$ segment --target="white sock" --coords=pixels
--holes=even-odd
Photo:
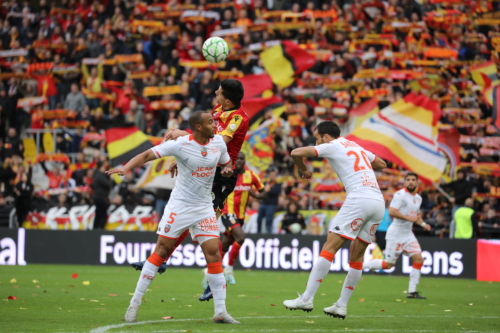
[[[361,277],[362,273],[362,269],[357,269],[350,267],[342,288],[341,294],[339,300],[335,303],[339,306],[347,307],[348,302],[357,285],[357,284]]]
[[[421,270],[413,267],[410,273],[410,280],[409,284],[408,293],[412,293],[416,291],[417,285],[418,285],[421,273]]]
[[[370,269],[383,269],[382,264],[385,261],[381,259],[376,259],[366,262],[363,263],[363,269],[369,268]]]
[[[322,256],[320,256],[314,266],[310,274],[305,291],[301,297],[302,300],[306,302],[310,300],[312,301],[321,283],[328,273],[332,264],[332,260],[327,259]]]
[[[226,313],[225,298],[226,300],[226,280],[223,273],[216,274],[208,274],[209,285],[213,294],[215,310],[215,315],[222,313]]]
[[[158,271],[159,267],[153,264],[146,260],[140,275],[134,294],[130,303],[131,306],[138,306],[141,304],[142,298],[147,289],[151,283],[155,276]]]

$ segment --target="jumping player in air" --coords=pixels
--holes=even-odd
[[[418,182],[418,175],[413,172],[408,172],[404,178],[404,188],[396,192],[390,204],[389,215],[393,218],[393,222],[389,227],[386,236],[386,260],[378,259],[367,262],[363,264],[363,269],[367,268],[375,270],[386,269],[392,268],[395,264],[401,253],[410,257],[412,261],[412,269],[410,273],[410,278],[407,296],[410,299],[426,299],[426,297],[420,295],[416,290],[419,281],[424,260],[421,255],[421,248],[419,243],[412,231],[413,224],[417,224],[427,231],[431,230],[431,226],[424,222],[419,214],[422,198],[417,192]]]
[[[190,116],[189,121],[193,134],[163,143],[135,157],[124,166],[106,172],[110,175],[116,173],[123,176],[132,169],[152,160],[166,156],[175,156],[178,163],[178,178],[157,230],[158,238],[154,252],[148,259],[143,266],[137,286],[125,316],[125,322],[135,322],[137,314],[143,295],[154,278],[160,266],[171,251],[179,238],[186,230],[190,231],[193,239],[200,243],[208,265],[208,276],[214,297],[215,313],[212,321],[219,323],[241,324],[227,313],[225,305],[226,293],[226,284],[219,251],[219,229],[211,198],[211,191],[216,168],[221,167],[220,176],[229,178],[233,176],[232,163],[222,136],[214,134],[215,122],[210,114],[198,110]]]
[[[249,125],[249,118],[241,105],[244,93],[243,87],[240,81],[233,79],[227,79],[222,81],[220,86],[216,93],[217,104],[212,111],[215,127],[215,134],[221,135],[227,146],[228,153],[232,161],[235,166],[237,157],[245,138]],[[212,189],[213,208],[216,212],[218,219],[224,206],[226,199],[233,190],[236,184],[237,178],[236,173],[231,177],[223,177],[221,174],[221,169],[217,167]],[[189,132],[178,130],[171,130],[165,136],[164,141],[174,140],[182,136],[188,136]],[[180,236],[171,252],[167,256],[165,262],[169,259],[171,255],[187,236],[187,231]],[[208,287],[200,298],[201,301],[208,300],[213,297],[209,287]],[[131,264],[135,269],[141,270],[145,262],[137,262]],[[158,271],[161,275],[166,269],[166,264],[163,263]],[[176,172],[177,162],[170,167],[173,176]]]
[[[320,157],[326,159],[340,178],[345,188],[347,195],[346,199],[340,210],[330,223],[329,231],[326,242],[310,274],[305,292],[296,299],[283,301],[284,306],[291,310],[301,310],[309,312],[313,310],[313,299],[319,287],[329,271],[335,254],[347,241],[351,240],[350,268],[343,285],[340,297],[332,306],[324,309],[325,314],[344,319],[347,314],[347,304],[361,277],[364,253],[384,215],[385,208],[383,196],[379,188],[373,169],[383,169],[386,165],[384,161],[355,143],[340,136],[340,129],[336,124],[330,121],[324,121],[317,126],[314,132],[317,146],[305,147],[294,149],[291,154],[294,162],[302,173],[302,178],[308,180],[312,179],[312,173],[304,162],[303,157]]]
[[[238,257],[240,249],[245,240],[245,234],[242,228],[244,223],[247,204],[250,196],[259,199],[265,198],[266,194],[264,190],[265,187],[258,176],[253,172],[249,170],[245,170],[245,153],[239,152],[235,165],[234,173],[238,176],[235,189],[228,197],[221,217],[222,222],[226,228],[222,242],[222,259],[232,245],[229,255],[228,265],[224,270],[227,282],[234,285],[236,282],[233,271],[234,262]],[[208,283],[208,278],[205,273],[204,283]],[[253,192],[254,188],[258,193]]]

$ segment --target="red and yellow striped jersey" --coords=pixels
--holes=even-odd
[[[245,170],[244,174],[238,174],[236,185],[233,192],[227,198],[224,211],[228,214],[235,214],[238,219],[245,219],[245,213],[249,197],[249,193],[253,186],[256,190],[262,190],[264,186],[259,177],[253,172],[249,170]]]

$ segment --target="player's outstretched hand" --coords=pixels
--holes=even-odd
[[[170,174],[171,172],[171,178],[175,178],[173,177],[178,175],[178,173],[177,162],[175,161],[170,165],[169,170]]]
[[[423,229],[427,231],[431,231],[431,226],[428,224],[427,224],[423,226]]]
[[[163,142],[165,142],[169,140],[176,140],[180,135],[181,137],[182,131],[175,129],[173,129],[169,131],[168,130],[163,139]]]
[[[125,169],[125,167],[121,166],[123,167],[120,167],[106,171],[106,174],[110,175],[115,174],[119,174],[117,175],[123,176],[129,171]]]
[[[226,167],[224,167],[221,171],[221,175],[224,177],[231,177],[233,175],[233,171],[232,168]]]
[[[307,171],[301,171],[302,175],[302,179],[309,180],[313,179],[312,178],[312,174],[313,175],[311,171],[309,170],[305,170]]]

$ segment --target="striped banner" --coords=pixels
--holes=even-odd
[[[434,101],[423,95],[417,95],[410,93],[402,99],[388,106],[364,122],[347,138],[358,143],[366,149],[383,158],[393,162],[407,169],[415,172],[428,181],[437,181],[445,170],[446,160],[439,151],[439,147],[437,142],[438,130],[437,124],[441,114],[438,102]]]

